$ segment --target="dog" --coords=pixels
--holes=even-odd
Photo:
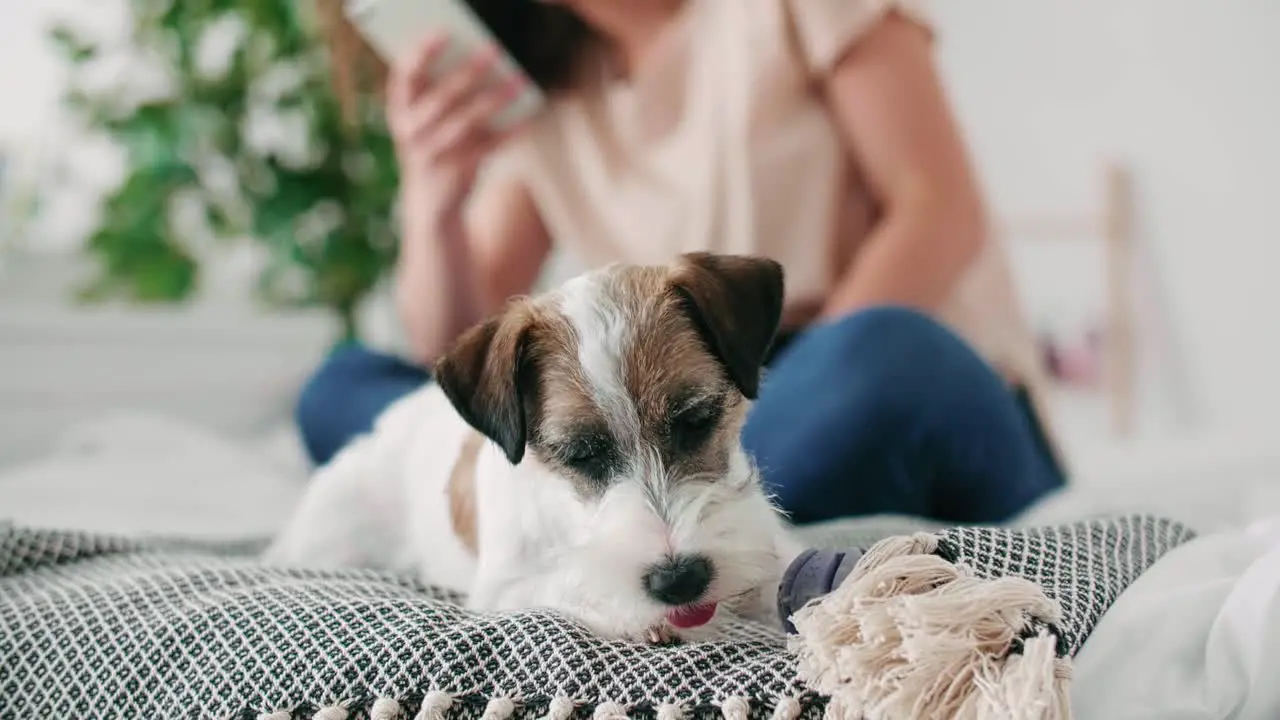
[[[739,441],[744,418],[761,385],[763,364],[779,328],[784,290],[783,268],[768,258],[692,252],[667,265],[611,265],[578,276],[544,295],[514,299],[500,313],[466,332],[434,366],[434,381],[386,409],[370,434],[357,438],[315,474],[297,510],[265,554],[268,563],[330,567],[361,566],[416,572],[425,583],[456,590],[477,612],[545,608],[560,612],[600,636],[655,644],[713,638],[729,615],[775,623],[777,585],[787,565],[800,551],[783,516],[763,490],[757,469]]]

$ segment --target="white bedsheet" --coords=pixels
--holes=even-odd
[[[234,443],[201,428],[170,418],[138,413],[118,413],[75,425],[64,434],[51,454],[43,459],[0,470],[0,516],[30,525],[125,533],[171,533],[215,538],[270,534],[295,503],[304,488],[306,467],[292,431],[285,426],[253,443]]]
[[[1244,528],[1204,536],[1170,553],[1128,589],[1108,612],[1076,657],[1072,701],[1079,720],[1274,720],[1280,717],[1280,582],[1280,520],[1279,516]]]
[[[1077,657],[1073,697],[1080,720],[1244,720],[1280,717],[1280,619],[1280,464],[1236,462],[1229,467],[1176,458],[1156,470],[1085,474],[1069,490],[1031,510],[1022,521],[1053,523],[1101,512],[1140,510],[1160,512],[1213,532],[1171,553],[1125,593],[1105,618]],[[126,533],[157,532],[216,537],[270,534],[304,488],[306,468],[290,428],[286,426],[254,443],[234,443],[196,427],[156,416],[121,413],[70,429],[51,457],[0,472],[0,515],[23,523]]]

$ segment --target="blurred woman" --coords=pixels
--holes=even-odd
[[[919,2],[897,0],[469,0],[551,103],[519,132],[495,136],[484,122],[518,94],[523,79],[514,75],[498,87],[482,82],[498,54],[484,51],[444,78],[426,72],[448,40],[432,36],[390,70],[388,109],[402,170],[402,244],[397,272],[397,301],[414,355],[412,363],[352,346],[330,356],[304,391],[297,412],[302,435],[315,462],[323,463],[387,405],[427,381],[431,364],[463,330],[532,288],[553,249],[589,267],[613,261],[660,263],[691,250],[762,254],[779,261],[786,269],[787,291],[782,335],[742,438],[782,508],[800,523],[850,515],[903,513],[959,522],[1006,520],[1066,481],[1030,392],[1039,380],[1034,344],[1019,314],[1002,250],[988,238],[984,203],[933,60],[933,27]]]

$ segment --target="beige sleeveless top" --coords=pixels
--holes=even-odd
[[[496,171],[518,173],[529,188],[558,249],[588,267],[614,261],[661,263],[684,251],[704,250],[766,255],[785,266],[788,304],[792,309],[820,302],[857,253],[874,220],[873,203],[821,98],[814,92],[815,82],[884,14],[895,9],[924,25],[929,22],[918,0],[691,0],[638,76],[625,83],[600,74],[586,91],[555,100],[528,132],[502,150]],[[989,241],[938,318],[953,327],[1010,379],[1034,385],[1038,367],[1033,344],[1017,306],[1002,247]]]

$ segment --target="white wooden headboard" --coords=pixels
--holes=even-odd
[[[1136,332],[1133,290],[1133,248],[1134,244],[1132,179],[1128,168],[1119,162],[1105,162],[1100,169],[1097,202],[1092,207],[1064,212],[1032,212],[1007,214],[1001,223],[1000,232],[1007,243],[1100,243],[1102,263],[1098,270],[1104,277],[1105,333],[1105,387],[1111,436],[1124,439],[1134,433],[1136,426],[1136,379],[1135,374]]]

